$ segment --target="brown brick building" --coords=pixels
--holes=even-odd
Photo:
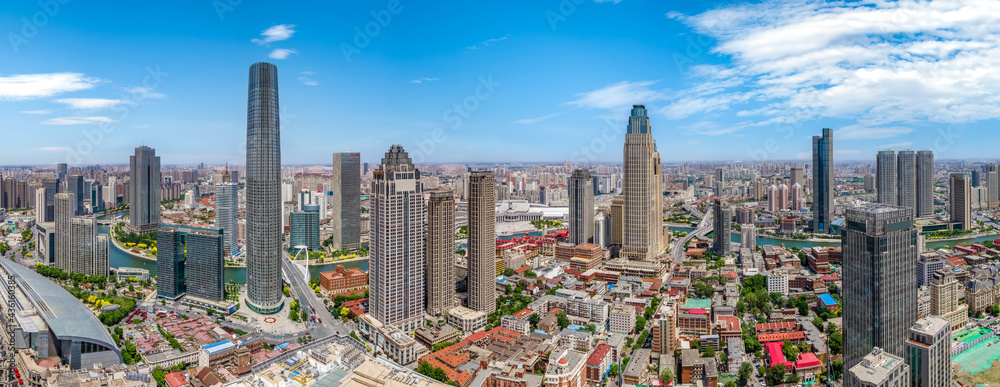
[[[323,289],[334,293],[338,293],[367,288],[368,284],[368,273],[356,268],[345,269],[343,265],[338,265],[335,271],[323,272],[320,275],[320,284]]]

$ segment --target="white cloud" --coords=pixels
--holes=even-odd
[[[128,93],[128,96],[131,101],[141,101],[145,99],[150,99],[163,98],[166,96],[164,94],[157,92],[152,88],[139,86],[133,87],[128,87],[121,89],[126,93]]]
[[[539,117],[522,119],[513,122],[516,124],[528,125],[543,121],[560,115],[566,112],[558,112]]]
[[[48,74],[25,74],[0,77],[0,100],[25,100],[44,97],[48,97],[63,93],[90,89],[100,82],[98,78],[88,77],[79,73],[50,73]]]
[[[717,42],[709,53],[731,59],[729,66],[716,66],[711,72],[694,66],[689,72],[697,86],[678,94],[687,98],[672,99],[663,112],[673,118],[726,109],[736,116],[762,124],[793,123],[819,118],[855,119],[867,132],[848,133],[858,138],[888,138],[913,131],[902,126],[917,123],[963,123],[1000,118],[1000,1],[936,0],[794,2],[775,0],[717,8],[694,16],[671,13],[666,16],[681,21]],[[705,88],[703,83],[716,83],[721,87]]]
[[[312,71],[302,71],[297,79],[304,85],[309,86],[317,86],[318,82],[312,79],[311,76],[317,74]]]
[[[913,145],[913,142],[905,141],[907,142],[900,142],[875,146],[873,148],[881,149],[904,148]]]
[[[280,24],[268,28],[262,31],[261,34],[262,39],[252,39],[252,42],[262,46],[272,42],[281,41],[291,38],[296,31],[294,29],[295,25],[287,24]]]
[[[105,109],[124,104],[133,104],[135,102],[118,99],[86,98],[66,98],[54,100],[54,102],[63,104],[72,109],[83,110],[92,110]]]
[[[20,112],[24,114],[41,115],[47,115],[52,113],[52,111],[50,110],[31,110],[29,111],[22,111]]]
[[[49,125],[76,125],[102,123],[112,123],[118,121],[105,116],[89,116],[87,117],[63,117],[53,118],[43,121],[42,124]]]
[[[494,38],[483,41],[471,46],[464,48],[467,50],[476,50],[482,48],[488,47],[495,43],[506,40],[512,35],[507,34],[499,38]]]
[[[69,152],[71,148],[65,147],[40,147],[35,149],[39,150],[37,151],[48,152]]]
[[[292,54],[297,54],[297,51],[293,49],[275,49],[269,54],[269,58],[281,60],[285,59]]]
[[[652,81],[632,82],[624,81],[619,83],[589,92],[577,94],[578,100],[568,102],[565,104],[592,109],[605,109],[614,110],[628,107],[634,104],[643,104],[658,100],[662,100],[665,96],[661,92],[648,88],[658,82]]]
[[[437,78],[431,78],[425,77],[423,78],[422,78],[411,80],[408,82],[419,84],[425,82],[431,82],[440,80]]]
[[[623,0],[595,0],[596,3],[611,3],[616,4],[621,2]]]

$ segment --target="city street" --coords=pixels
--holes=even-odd
[[[282,268],[284,275],[289,283],[290,291],[294,298],[298,299],[301,304],[311,309],[315,309],[315,313],[310,310],[310,315],[315,315],[323,322],[314,325],[313,336],[319,339],[335,334],[340,335],[348,335],[351,329],[342,323],[329,312],[326,306],[321,299],[317,298],[313,289],[309,286],[308,281],[304,278],[302,270],[295,264],[291,262],[287,253],[283,253]]]

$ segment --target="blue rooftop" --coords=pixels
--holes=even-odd
[[[830,295],[828,294],[820,294],[819,297],[822,302],[826,305],[838,305],[837,301]]]

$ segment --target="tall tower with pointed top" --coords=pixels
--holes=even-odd
[[[622,256],[631,260],[652,260],[660,253],[662,230],[662,183],[660,159],[652,134],[646,107],[642,105],[633,105],[628,123],[623,155],[624,172],[623,177],[624,211]]]

